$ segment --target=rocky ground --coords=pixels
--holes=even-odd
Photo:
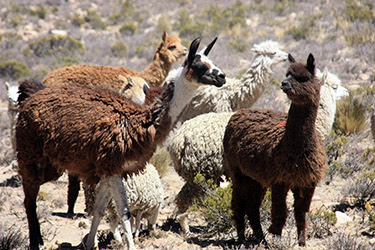
[[[347,0],[281,1],[266,0],[240,1],[179,0],[171,2],[166,0],[136,1],[113,1],[39,0],[30,2],[24,0],[0,1],[0,184],[0,244],[4,244],[4,238],[18,239],[20,243],[17,248],[26,248],[28,231],[27,222],[23,206],[23,192],[12,163],[14,159],[10,137],[10,121],[8,117],[5,81],[15,86],[23,78],[34,77],[41,80],[46,73],[56,68],[72,64],[94,64],[131,67],[136,70],[142,69],[151,61],[153,53],[164,29],[172,34],[179,35],[186,45],[199,34],[206,43],[216,36],[220,38],[211,53],[211,59],[231,77],[239,75],[250,63],[254,55],[249,49],[255,44],[268,39],[276,40],[297,59],[305,59],[310,52],[314,54],[319,68],[326,67],[338,76],[353,98],[359,98],[365,107],[363,129],[341,135],[337,129],[325,143],[330,161],[326,179],[319,184],[312,202],[311,213],[316,215],[320,211],[327,211],[308,223],[309,237],[306,249],[375,249],[375,182],[372,176],[374,164],[373,156],[375,145],[370,130],[370,117],[374,108],[375,62],[375,8],[372,1]],[[172,165],[162,177],[166,195],[164,204],[157,222],[156,232],[143,232],[136,242],[138,249],[226,249],[265,248],[235,243],[236,233],[220,234],[210,238],[200,237],[206,223],[200,211],[192,211],[189,217],[192,234],[186,237],[181,234],[178,223],[173,217],[174,199],[184,182],[175,172]],[[85,217],[83,191],[79,196],[76,207],[77,215],[73,218],[66,218],[67,177],[63,176],[58,181],[42,185],[38,198],[38,214],[45,243],[44,249],[77,249],[82,239],[89,232],[90,220]],[[62,30],[84,45],[85,51],[61,51],[54,46],[55,51],[41,56],[26,53],[31,44],[51,35],[54,30]],[[271,108],[286,111],[288,104],[278,85],[284,76],[287,64],[276,66],[270,86],[254,106],[258,108]],[[283,232],[282,240],[266,236],[273,249],[297,249],[293,217],[291,215]],[[103,219],[99,228],[101,235],[101,247],[110,249],[111,245],[106,238],[109,227]],[[117,41],[122,41],[126,46],[126,50],[115,50],[112,45]],[[12,66],[3,66],[10,61],[18,61],[29,69]],[[337,220],[333,226],[327,222],[332,213]],[[289,210],[293,197],[289,195]],[[128,29],[122,29],[124,24],[128,24]],[[265,218],[265,229],[269,221]]]

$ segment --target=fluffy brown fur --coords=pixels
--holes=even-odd
[[[288,114],[271,110],[259,110],[247,109],[236,112],[231,118],[225,131],[224,144],[225,169],[229,174],[233,182],[233,188],[232,207],[237,231],[240,239],[244,239],[244,216],[247,215],[255,235],[260,241],[264,238],[259,219],[259,208],[266,192],[267,188],[271,188],[272,196],[272,224],[268,231],[280,236],[287,217],[286,197],[288,190],[292,190],[295,199],[294,210],[297,226],[299,245],[305,245],[306,241],[305,233],[306,227],[305,216],[308,211],[316,185],[323,178],[326,168],[326,154],[319,134],[315,128],[315,122],[319,105],[320,82],[315,76],[314,57],[310,54],[306,64],[296,63],[293,57],[289,55],[291,65],[287,72],[287,78],[282,83],[282,88],[292,102]]]
[[[125,175],[142,170],[156,149],[156,145],[161,143],[166,137],[171,128],[172,122],[190,99],[194,91],[201,84],[215,85],[219,87],[225,83],[225,79],[212,63],[212,68],[203,65],[207,60],[196,53],[201,39],[195,39],[191,44],[189,54],[176,80],[176,89],[173,81],[163,91],[160,98],[150,105],[144,106],[139,105],[108,89],[72,84],[46,88],[37,92],[22,102],[16,128],[17,154],[19,168],[25,195],[24,203],[29,225],[30,247],[37,250],[43,242],[36,212],[36,198],[41,184],[56,179],[66,170],[70,173],[80,177],[87,185],[96,184],[101,180],[104,187],[99,190],[109,189],[116,201],[117,211],[122,219],[123,229],[128,233],[127,221],[129,212],[126,202],[126,193],[121,191],[123,187],[115,188],[110,180],[120,180],[120,175]],[[94,216],[87,244],[89,248],[93,247],[94,241],[100,216],[100,211],[96,211]],[[127,234],[128,245],[134,246],[131,235]],[[187,81],[186,75],[193,73],[193,81]],[[183,102],[178,102],[182,93],[186,94]],[[175,89],[177,98],[173,99]],[[108,204],[103,204],[100,209],[104,208]],[[114,197],[113,193],[120,190]],[[101,200],[107,200],[99,195]]]
[[[159,86],[163,83],[169,72],[173,64],[186,54],[187,50],[181,43],[180,39],[176,37],[167,35],[166,32],[163,32],[162,39],[156,51],[151,64],[143,70],[139,72],[134,71],[128,68],[119,67],[88,65],[78,65],[60,68],[47,74],[43,81],[46,86],[60,86],[67,83],[111,87],[116,90],[122,89],[125,82],[119,79],[119,75],[128,76],[137,76],[143,78],[146,82],[152,86]]]

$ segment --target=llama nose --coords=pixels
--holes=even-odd
[[[291,85],[288,79],[286,79],[282,81],[280,89],[281,88],[284,92],[286,91],[290,89],[291,89]]]

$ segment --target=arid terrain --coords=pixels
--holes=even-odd
[[[375,4],[370,0],[314,0],[310,1],[286,0],[217,1],[201,0],[139,0],[135,1],[71,0],[1,0],[0,8],[0,249],[28,249],[28,226],[23,204],[23,192],[14,162],[15,158],[11,143],[11,123],[8,112],[8,102],[5,81],[14,86],[24,79],[31,77],[40,80],[49,72],[58,68],[75,64],[85,64],[122,66],[137,70],[145,68],[151,61],[163,30],[180,37],[184,45],[188,47],[191,40],[198,36],[202,37],[202,46],[218,35],[218,40],[209,57],[230,77],[240,77],[251,64],[254,54],[251,49],[254,45],[266,40],[278,41],[285,52],[291,53],[297,60],[306,60],[308,54],[313,53],[318,69],[326,68],[339,77],[343,86],[349,90],[350,96],[337,102],[337,113],[332,132],[325,144],[328,160],[327,176],[316,188],[308,218],[307,249],[375,249],[375,149],[374,138],[371,132],[371,117],[375,112]],[[208,222],[205,216],[206,209],[192,209],[189,216],[191,234],[183,235],[177,220],[172,216],[175,206],[174,199],[184,183],[169,161],[166,166],[155,166],[164,170],[161,176],[166,195],[163,207],[158,218],[156,230],[152,232],[142,231],[135,245],[140,249],[264,249],[263,245],[242,244],[236,241],[237,237],[234,227],[228,231],[208,234],[206,226]],[[67,175],[57,181],[43,185],[38,196],[38,215],[45,244],[42,249],[79,249],[81,241],[90,229],[90,219],[85,216],[83,191],[79,194],[74,218],[67,218]],[[272,78],[266,90],[253,107],[287,111],[289,103],[280,88],[280,83],[284,78],[288,63],[282,63],[274,67]],[[271,249],[298,249],[292,203],[294,198],[289,193],[288,200],[289,216],[281,239],[266,235]],[[103,219],[99,229],[100,248],[119,248],[108,238],[109,226]],[[265,203],[261,213],[264,232],[269,227],[269,208]],[[54,39],[55,34],[63,34],[64,39]],[[182,65],[182,58],[173,68]]]

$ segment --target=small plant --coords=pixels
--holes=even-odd
[[[333,126],[333,128],[337,133],[346,134],[346,135],[359,132],[363,130],[366,124],[366,108],[361,98],[351,96],[344,98],[337,103],[337,108],[336,117]]]
[[[72,24],[79,27],[80,26],[84,24],[85,23],[85,19],[80,16],[81,15],[75,14],[73,18],[72,19]]]
[[[348,185],[345,191],[346,191],[347,196],[352,197],[356,200],[353,202],[361,207],[365,207],[365,204],[371,200],[375,198],[375,172],[366,172],[368,173],[363,173],[359,179],[352,185]]]
[[[159,174],[160,177],[163,177],[168,171],[170,160],[169,154],[165,148],[166,147],[157,147],[157,148],[153,156],[150,161],[150,163],[154,165]]]
[[[47,9],[43,6],[38,6],[36,10],[30,10],[30,13],[31,15],[39,17],[41,19],[45,19],[47,15]]]
[[[228,44],[229,48],[236,51],[241,52],[241,53],[246,52],[246,51],[248,47],[248,43],[242,39],[241,38],[237,38],[233,40],[231,40]]]
[[[0,249],[5,249],[3,250],[10,249],[26,249],[26,241],[27,241],[20,229],[15,229],[14,226],[7,228],[2,224],[0,224]]]
[[[356,0],[346,0],[345,3],[344,14],[345,18],[352,22],[356,20],[367,22],[374,22],[375,20],[375,15],[373,11],[373,6],[370,2],[366,3]]]
[[[368,249],[368,246],[367,246],[358,240],[358,238],[354,235],[353,235],[338,232],[330,237],[329,237],[325,244],[326,249],[341,249],[343,250],[348,249],[363,250]]]
[[[166,15],[164,14],[162,14],[160,18],[158,20],[156,27],[159,32],[165,31],[169,32],[171,30],[171,26]]]
[[[95,29],[105,29],[106,27],[106,26],[101,17],[94,11],[87,11],[87,14],[85,18],[84,18],[86,22],[90,23],[93,27]]]
[[[53,55],[58,54],[67,54],[71,55],[77,52],[84,52],[85,50],[83,44],[79,41],[69,36],[50,35],[34,42],[30,43],[27,47],[23,52],[24,56],[30,55],[30,56],[34,55],[38,57],[44,57]]]
[[[370,225],[371,230],[375,230],[375,212],[374,205],[371,205],[370,202],[366,202],[365,207],[365,212],[368,216],[369,217]]]
[[[29,67],[23,63],[16,61],[11,60],[13,61],[8,61],[0,62],[0,75],[4,77],[9,77],[15,80],[17,80],[21,78],[22,77],[27,77],[31,75],[31,71]]]
[[[324,206],[321,206],[321,207],[312,211],[308,214],[309,222],[310,220],[310,225],[308,228],[308,234],[310,237],[321,238],[332,235],[331,228],[332,230],[332,226],[336,224],[337,220],[335,213]]]
[[[300,26],[294,26],[286,30],[286,35],[290,35],[296,40],[303,40],[308,38],[311,32],[311,28],[312,28],[316,20],[320,18],[322,15],[323,14],[318,14],[304,20]]]
[[[123,25],[122,25],[119,30],[120,33],[122,34],[131,36],[134,35],[138,28],[138,27],[137,23],[127,23]]]
[[[212,179],[206,180],[202,174],[198,173],[194,179],[194,183],[198,185],[206,194],[206,197],[195,200],[191,209],[199,210],[202,214],[207,223],[205,230],[207,234],[220,232],[224,233],[233,230],[233,225],[231,220],[232,214],[231,208],[232,190],[231,183],[227,186],[222,188],[217,186]]]
[[[121,40],[117,40],[116,42],[111,45],[111,51],[113,56],[118,57],[125,57],[127,53],[128,49],[127,45],[122,41]]]

